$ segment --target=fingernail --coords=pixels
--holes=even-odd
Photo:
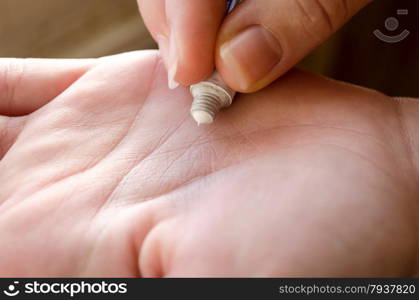
[[[174,78],[175,78],[177,71],[177,60],[176,45],[171,43],[166,36],[162,35],[158,35],[156,39],[159,46],[160,53],[163,59],[168,70],[168,86],[170,89],[174,89],[178,87],[179,83],[176,82]]]
[[[170,44],[169,56],[168,63],[168,85],[170,89],[176,89],[179,85],[179,84],[175,79],[178,67],[178,60],[177,45],[175,39],[175,35],[172,31],[171,35]]]
[[[179,83],[174,80],[176,79],[174,79],[176,75],[177,69],[177,62],[174,63],[174,64],[169,67],[168,76],[168,85],[170,89],[176,89],[178,86],[179,88]]]
[[[277,39],[267,30],[261,26],[256,25],[246,29],[222,45],[220,51],[220,56],[225,69],[231,74],[231,77],[236,79],[236,84],[244,91],[249,89],[256,84],[264,79],[270,72],[280,61],[282,57],[282,50]]]

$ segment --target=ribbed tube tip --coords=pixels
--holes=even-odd
[[[191,113],[193,117],[198,124],[198,125],[203,124],[210,124],[214,122],[215,116],[221,108],[222,104],[215,95],[207,94],[201,94],[194,99],[191,109]]]
[[[191,86],[190,89],[192,95],[194,99],[191,108],[191,113],[193,117],[198,124],[212,124],[217,113],[222,109],[231,105],[236,92],[228,87],[223,81],[218,72],[214,72],[214,74],[207,80]]]

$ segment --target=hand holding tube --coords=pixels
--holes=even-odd
[[[254,92],[266,86],[286,72],[318,45],[330,36],[371,0],[248,0],[242,2],[235,11],[224,19],[226,7],[226,0],[202,0],[198,1],[182,0],[138,0],[141,12],[147,26],[158,43],[169,73],[169,81],[174,88],[177,82],[186,86],[198,83],[210,77],[215,67],[229,86],[238,92]]]

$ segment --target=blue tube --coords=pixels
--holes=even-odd
[[[238,4],[239,0],[227,0],[227,14],[231,13],[237,4]]]

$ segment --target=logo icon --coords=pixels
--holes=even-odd
[[[388,43],[397,43],[402,41],[409,36],[410,32],[411,31],[404,29],[400,34],[392,36],[387,35],[383,33],[378,29],[373,32],[376,37],[382,41]],[[389,31],[394,31],[398,29],[399,27],[399,20],[394,17],[390,17],[385,20],[385,28]],[[404,16],[408,15],[408,10],[406,9],[398,9],[397,11],[397,15],[404,15]]]
[[[5,295],[12,297],[13,297],[19,294],[20,292],[21,291],[17,290],[16,285],[20,284],[19,283],[19,281],[14,281],[14,283],[9,285],[7,289],[3,291]]]

